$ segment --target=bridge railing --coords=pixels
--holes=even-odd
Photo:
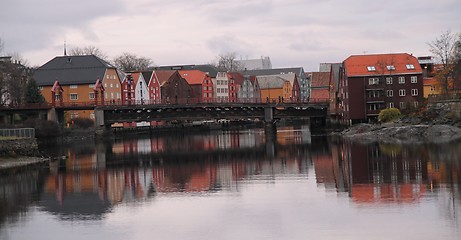
[[[215,98],[208,98],[204,99],[198,98],[167,98],[169,99],[151,100],[107,100],[107,101],[95,103],[94,101],[84,101],[58,102],[57,101],[53,107],[50,103],[34,103],[20,104],[0,105],[0,109],[43,109],[55,107],[76,108],[90,108],[98,106],[125,106],[148,105],[183,105],[206,104],[278,104],[282,104],[280,103],[289,104],[322,103],[328,103],[330,99],[318,98],[312,98],[307,101],[300,101],[291,99],[277,98],[267,98],[264,100],[257,98],[237,99]]]
[[[0,129],[0,137],[8,137],[27,138],[35,138],[35,129],[33,128],[17,128],[13,129]]]

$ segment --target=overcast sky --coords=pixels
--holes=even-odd
[[[3,55],[16,52],[33,66],[40,66],[56,56],[63,55],[63,46],[66,41],[68,50],[74,47],[96,46],[111,58],[126,52],[153,59],[155,65],[201,64],[213,62],[219,54],[237,52],[238,58],[249,59],[270,56],[273,67],[304,67],[305,71],[316,71],[320,62],[341,62],[351,54],[405,52],[420,56],[429,54],[427,43],[435,39],[444,31],[461,32],[461,0],[393,0],[381,1],[359,0],[149,0],[85,0],[73,1],[51,0],[2,0],[0,4],[0,37],[4,43]]]

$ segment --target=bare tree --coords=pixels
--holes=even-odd
[[[236,59],[237,53],[235,52],[230,52],[232,53],[221,54],[217,57],[216,64],[213,64],[219,69],[225,71],[232,71],[230,72],[242,70],[241,67],[241,66],[237,60]]]
[[[115,57],[113,61],[115,66],[119,69],[126,72],[133,71],[143,71],[147,70],[151,67],[153,66],[153,62],[150,58],[140,57],[134,54],[128,53],[127,54],[126,52],[116,57]]]
[[[90,45],[88,46],[82,47],[78,47],[72,48],[69,52],[69,54],[73,56],[90,55],[94,55],[104,60],[108,59],[108,56],[101,50],[98,47]]]
[[[448,31],[442,32],[440,36],[428,44],[430,48],[430,52],[434,54],[434,56],[441,64],[441,68],[435,69],[435,76],[442,86],[445,94],[448,94],[449,90],[450,83],[450,79],[453,75],[453,65],[455,62],[455,48],[457,40],[457,34],[447,30]],[[455,87],[454,82],[451,86]]]

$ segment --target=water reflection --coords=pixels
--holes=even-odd
[[[58,150],[52,149],[53,153],[60,152],[68,157],[63,160],[52,162],[47,170],[27,171],[19,175],[1,177],[3,192],[1,196],[0,227],[19,220],[30,211],[30,206],[37,206],[39,210],[65,221],[102,221],[120,205],[142,204],[166,197],[196,195],[210,196],[225,192],[232,193],[241,192],[241,185],[248,182],[259,182],[265,185],[272,185],[281,181],[295,182],[300,180],[307,181],[314,179],[317,189],[324,189],[330,193],[337,193],[337,198],[343,201],[349,199],[351,204],[348,208],[373,209],[392,206],[417,206],[426,199],[437,202],[439,211],[459,230],[461,177],[460,156],[461,142],[442,145],[359,144],[328,137],[312,137],[306,128],[279,129],[275,138],[266,138],[262,130],[230,131],[199,135],[176,135],[129,138],[73,144]],[[308,199],[299,199],[304,203]]]

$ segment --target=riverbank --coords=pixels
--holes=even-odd
[[[345,130],[341,133],[344,138],[355,141],[366,143],[376,142],[409,144],[422,143],[426,143],[430,142],[435,143],[442,143],[449,142],[454,140],[461,139],[461,128],[449,125],[430,125],[426,124],[408,125],[397,123],[389,123],[387,124],[357,124]]]
[[[14,157],[16,158],[8,157],[0,157],[0,174],[2,174],[10,170],[16,170],[28,167],[37,165],[44,164],[50,161],[50,159],[38,157],[32,157],[23,156],[19,157]]]

